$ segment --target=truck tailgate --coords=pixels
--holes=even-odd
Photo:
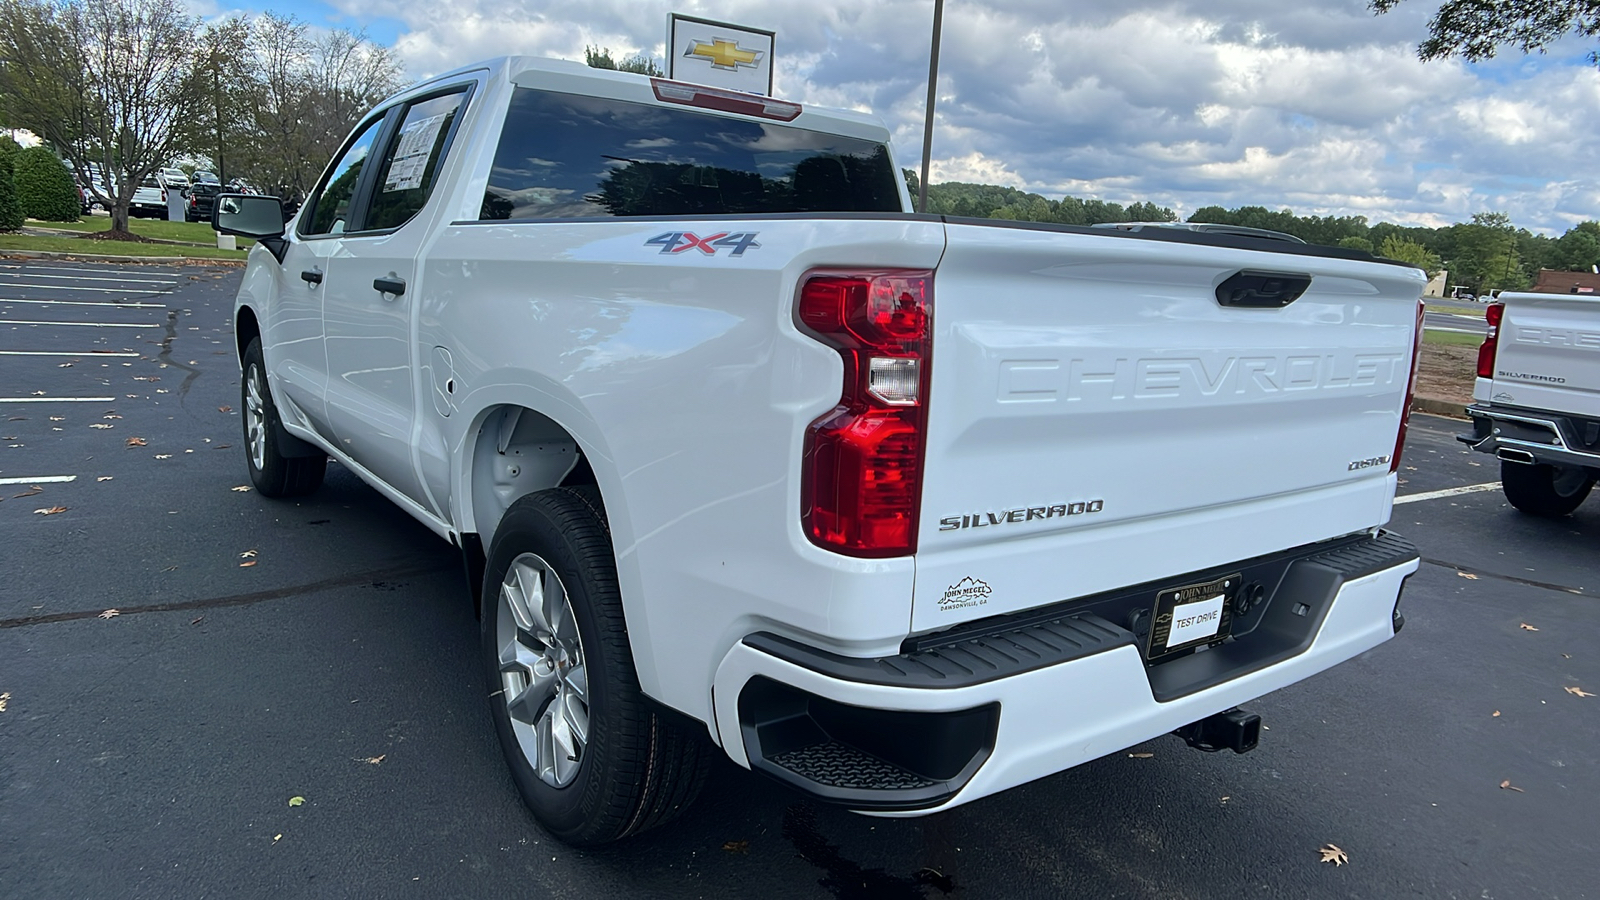
[[[912,628],[924,631],[1219,565],[1373,527],[1387,519],[1395,485],[1390,468],[1410,374],[1422,272],[1402,266],[1312,255],[1078,232],[951,223],[935,282],[931,395]],[[1225,308],[1216,287],[1242,270],[1310,274],[1310,289],[1285,308]]]
[[[1592,417],[1600,415],[1600,297],[1589,295],[1534,294],[1503,294],[1500,299],[1506,304],[1495,359],[1495,372],[1491,397],[1483,398],[1498,403]]]

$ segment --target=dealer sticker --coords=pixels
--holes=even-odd
[[[1174,608],[1172,624],[1164,648],[1170,649],[1189,642],[1215,635],[1221,623],[1226,595],[1219,594],[1203,600],[1178,605]]]

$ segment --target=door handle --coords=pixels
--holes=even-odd
[[[406,284],[405,280],[397,277],[380,277],[373,280],[373,287],[380,292],[397,296],[404,295]]]
[[[323,274],[319,268],[313,268],[309,270],[305,270],[300,273],[300,277],[309,284],[313,285],[319,285],[323,280]]]

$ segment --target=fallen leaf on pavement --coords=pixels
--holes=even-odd
[[[1492,717],[1499,717],[1501,716],[1501,712],[1499,710],[1495,710],[1492,714]]]
[[[281,832],[280,834],[275,835],[273,839],[274,844],[281,840],[283,836]]]
[[[1155,757],[1153,753],[1145,752],[1138,753],[1129,753],[1127,757],[1138,759],[1146,759]]]
[[[33,513],[47,515],[53,515],[68,511],[68,507],[58,506],[52,506],[54,507],[36,509]]]
[[[66,363],[58,364],[58,367],[63,368],[67,368],[72,367],[76,364],[72,362],[68,362]]]
[[[303,805],[306,799],[301,796],[295,796],[288,799],[288,805],[291,807],[297,807]]]
[[[110,619],[120,615],[120,611],[114,608],[110,609],[106,609],[96,617],[104,619]]]
[[[722,845],[722,849],[726,852],[744,854],[748,853],[749,845],[749,840],[731,840],[726,842]]]
[[[253,489],[249,486],[245,485],[241,485],[237,486],[233,486],[230,490],[236,492],[247,492]]]
[[[227,413],[232,411],[232,407],[229,405],[218,406],[218,411],[223,413]]]
[[[1471,580],[1477,580],[1479,576],[1475,574],[1458,571],[1456,574],[1460,577]]]
[[[1517,792],[1524,792],[1522,789],[1511,784],[1510,780],[1503,780],[1499,785],[1500,788]]]
[[[1563,689],[1570,694],[1581,697],[1592,697],[1597,695],[1585,691],[1580,687],[1572,686],[1568,686]]]
[[[251,549],[240,553],[239,558],[244,559],[248,559],[256,557],[258,553],[256,549]]]
[[[1331,862],[1340,867],[1348,861],[1348,854],[1337,846],[1330,843],[1318,849],[1321,854],[1320,862],[1325,863]]]
[[[56,416],[50,416],[49,419],[51,421],[64,421],[66,417]]]
[[[97,482],[104,482],[108,481],[113,480],[114,476],[98,476],[96,479]]]
[[[21,498],[38,494],[43,492],[42,486],[35,485],[30,487],[27,491],[14,495],[13,494],[13,499]]]
[[[258,565],[257,561],[252,560],[252,561],[243,562],[239,564],[239,567],[252,567]]]
[[[127,447],[147,446],[147,441],[141,437],[129,437],[125,443]]]
[[[160,460],[169,459],[171,456],[171,454],[156,454],[153,458]]]
[[[114,428],[114,425],[103,423],[92,423],[89,427],[96,429],[109,429]]]
[[[102,416],[103,419],[110,420],[119,420],[123,418],[122,416],[112,413],[107,413]]]
[[[190,622],[191,626],[200,624],[203,621],[204,615],[197,617]]]
[[[1225,795],[1220,798],[1219,803],[1225,804],[1231,799],[1231,795]]]
[[[1569,654],[1564,653],[1560,655],[1565,659],[1571,659],[1571,658],[1570,654]]]
[[[1519,627],[1524,630],[1538,632],[1540,629],[1525,622],[1522,622]]]
[[[374,757],[358,758],[358,761],[364,762],[368,764],[375,765],[381,764],[386,757],[386,754],[382,754]]]
[[[6,711],[8,703],[11,697],[10,692],[0,693],[0,712]]]
[[[43,396],[47,393],[41,390],[32,392],[33,396]]]

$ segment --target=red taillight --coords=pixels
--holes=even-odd
[[[1486,310],[1487,331],[1485,340],[1479,349],[1477,364],[1477,378],[1494,378],[1495,359],[1497,351],[1498,333],[1503,317],[1504,303],[1491,303]]]
[[[801,502],[803,527],[813,544],[857,557],[887,557],[914,554],[919,513],[931,352],[932,271],[898,271],[813,275],[803,282],[796,317],[802,329],[838,350],[845,366],[840,404],[810,425],[805,438]]]
[[[1391,458],[1390,472],[1394,473],[1398,471],[1406,437],[1420,364],[1420,351],[1425,323],[1425,302],[1419,298],[1416,308],[1415,327],[1413,338],[1413,349],[1407,388],[1395,445]]]

